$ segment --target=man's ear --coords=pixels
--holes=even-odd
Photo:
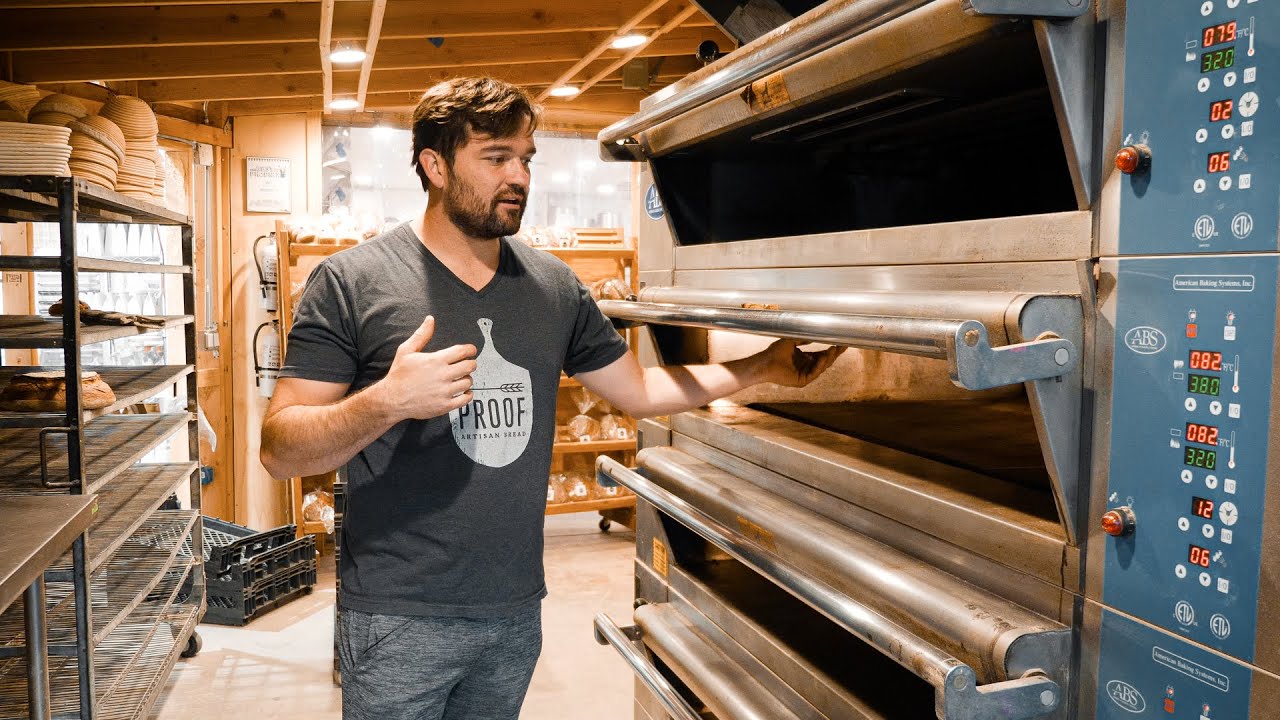
[[[435,150],[425,147],[418,156],[418,160],[430,184],[437,187],[444,187],[447,175],[447,168],[443,157]]]

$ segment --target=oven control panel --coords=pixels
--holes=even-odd
[[[1280,256],[1273,254],[1120,259],[1114,262],[1116,279],[1110,470],[1107,491],[1108,509],[1128,520],[1107,542],[1103,597],[1104,603],[1189,639],[1247,661],[1253,659],[1267,476],[1270,404]]]
[[[1211,653],[1108,610],[1103,610],[1095,720],[1131,720],[1136,717],[1175,720],[1242,720],[1249,717],[1252,672],[1250,668]]]
[[[1116,164],[1130,174],[1121,178],[1119,254],[1136,255],[1277,251],[1280,232],[1280,59],[1280,0],[1128,0],[1122,146]]]

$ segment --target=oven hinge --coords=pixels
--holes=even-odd
[[[976,15],[1051,18],[1074,18],[1084,14],[1091,8],[1091,0],[960,0],[962,8],[966,13]]]

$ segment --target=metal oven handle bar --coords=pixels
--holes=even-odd
[[[638,627],[619,628],[606,613],[598,613],[594,620],[595,636],[598,643],[612,645],[639,678],[654,694],[667,712],[676,720],[701,720],[701,716],[690,706],[658,669],[632,642],[632,637],[638,635]]]
[[[733,531],[697,508],[606,455],[597,460],[597,471],[623,486],[747,566],[767,577],[863,641],[934,687],[937,717],[943,720],[1024,720],[1048,714],[1059,705],[1062,693],[1059,685],[1048,677],[1036,675],[979,686],[973,669],[870,608],[818,581],[779,557]]]
[[[716,64],[718,68],[692,84],[632,116],[604,128],[598,135],[605,159],[633,159],[627,152],[617,152],[618,146],[635,139],[636,135],[791,65],[876,28],[930,3],[933,0],[847,0],[823,5],[754,40]],[[1081,0],[964,0],[963,9],[979,14],[1060,17],[1072,17],[1085,13],[1090,4]]]
[[[965,389],[982,390],[1061,376],[1071,371],[1078,361],[1078,351],[1071,341],[1050,335],[1028,342],[992,348],[986,326],[977,320],[898,317],[799,311],[762,310],[651,303],[626,300],[602,300],[598,306],[609,317],[627,324],[659,324],[741,332],[948,360],[952,382]]]

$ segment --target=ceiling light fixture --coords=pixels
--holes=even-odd
[[[345,97],[347,98],[336,98],[330,102],[329,109],[334,110],[342,111],[349,110],[353,110],[359,106],[359,102],[354,98]]]
[[[360,62],[364,60],[366,56],[365,51],[356,45],[348,43],[341,43],[331,51],[329,55],[330,61],[336,64],[352,64]]]
[[[577,95],[581,90],[575,86],[557,86],[552,88],[549,92],[550,95],[556,97],[571,97]]]
[[[648,39],[647,35],[635,33],[621,36],[614,39],[610,46],[611,48],[620,50],[633,48],[644,44]]]

